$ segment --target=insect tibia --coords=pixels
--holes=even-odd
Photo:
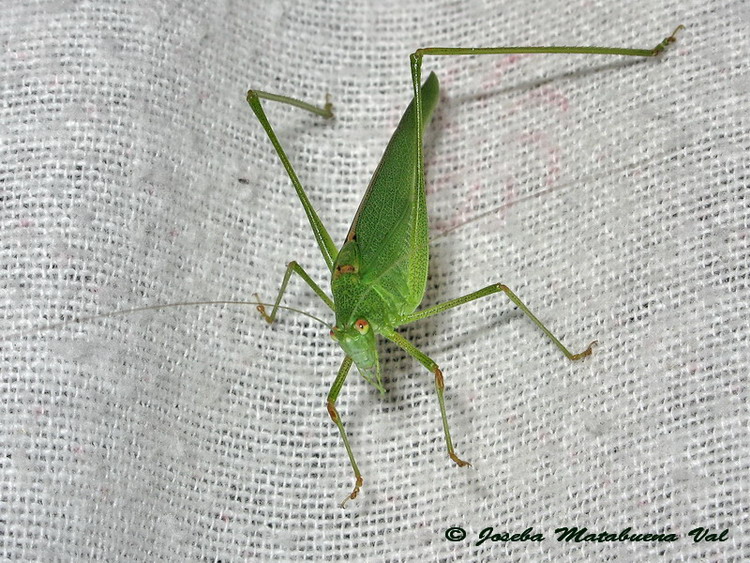
[[[319,107],[301,100],[281,95],[266,92],[258,90],[250,89],[247,93],[247,101],[252,106],[258,103],[258,99],[265,99],[294,106],[321,116],[327,119],[332,119],[334,116],[333,111],[333,106],[330,95],[326,93],[326,102],[323,107]]]
[[[435,377],[435,384],[440,406],[445,438],[449,456],[451,460],[455,462],[459,467],[472,466],[469,462],[462,460],[455,452],[448,426],[447,418],[445,410],[444,397],[444,388],[445,390],[444,378],[442,372],[438,366],[434,365],[432,369]]]
[[[433,47],[418,49],[411,56],[412,75],[418,74],[423,57],[427,55],[440,56],[488,55],[509,54],[587,54],[650,57],[656,56],[672,43],[676,42],[676,34],[683,29],[684,25],[678,25],[672,33],[655,47],[650,49],[589,46],[522,46],[500,47]]]

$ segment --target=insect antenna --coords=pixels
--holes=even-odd
[[[266,306],[271,307],[274,305],[255,301],[246,301],[221,300],[217,301],[202,301],[167,303],[112,311],[112,312],[82,317],[78,317],[68,320],[49,324],[45,326],[23,331],[8,334],[0,337],[0,341],[7,341],[16,338],[65,327],[71,325],[89,322],[100,319],[115,317],[140,312],[190,306],[221,305],[243,305]],[[279,308],[300,314],[312,319],[322,324],[332,330],[332,325],[313,315],[304,311],[294,308],[280,305]]]

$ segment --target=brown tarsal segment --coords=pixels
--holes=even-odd
[[[471,464],[470,463],[460,459],[455,453],[456,452],[449,452],[450,457],[458,466],[462,467],[467,466],[471,466]]]
[[[346,498],[344,500],[340,505],[343,509],[347,502],[356,498],[358,495],[363,484],[363,478],[360,476],[358,476],[355,481],[355,485],[353,490],[351,494]]]
[[[593,347],[599,343],[595,340],[590,343],[587,349],[580,353],[572,355],[570,359],[574,361],[579,360],[592,354]]]

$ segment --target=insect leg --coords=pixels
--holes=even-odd
[[[459,458],[455,452],[450,434],[444,400],[444,381],[442,372],[435,362],[398,333],[392,330],[388,330],[380,329],[380,333],[403,349],[418,361],[435,376],[435,385],[439,403],[444,433],[449,456],[458,466],[470,466],[471,464]]]
[[[587,356],[591,355],[593,346],[598,342],[596,341],[591,342],[585,351],[575,354],[571,353],[546,327],[528,308],[507,286],[497,283],[461,297],[434,306],[427,309],[404,316],[398,326],[435,315],[447,310],[464,304],[477,299],[500,292],[504,292],[510,300],[530,318],[552,341],[563,353],[567,358],[573,361],[581,359]]]
[[[546,46],[532,47],[534,46],[477,48],[433,47],[419,49],[412,54],[412,60],[416,59],[419,66],[424,55],[434,55],[439,56],[450,55],[516,54],[590,54],[613,55],[645,57],[653,57],[657,56],[676,40],[677,33],[684,29],[684,25],[678,25],[671,34],[651,49],[615,48],[592,46]]]
[[[258,90],[252,90],[248,92],[248,97],[252,91],[257,98],[265,99],[294,106],[316,114],[328,119],[335,117],[332,110],[333,106],[328,96],[327,97],[326,103],[322,108],[297,99],[286,96],[266,92]]]
[[[256,307],[265,320],[270,324],[274,322],[282,298],[292,273],[296,272],[333,311],[334,305],[332,301],[296,261],[292,261],[288,265],[279,291],[273,308],[270,315],[267,314],[264,305],[260,304]],[[261,299],[256,295],[257,301]]]
[[[322,255],[330,271],[332,271],[334,262],[338,252],[336,247],[310,202],[285,152],[267,118],[260,102],[260,97],[290,104],[329,117],[333,116],[330,110],[330,101],[322,110],[318,108],[295,99],[254,90],[249,90],[247,94],[247,100],[274,147],[290,179],[304,209]]]
[[[355,499],[359,493],[363,483],[363,479],[356,462],[342,421],[336,408],[335,403],[353,362],[352,358],[346,356],[341,365],[336,378],[330,389],[327,399],[327,409],[331,418],[338,428],[348,455],[355,477],[355,484],[353,489],[349,496],[345,498],[341,505],[343,507],[347,501]]]
[[[560,46],[524,47],[459,48],[449,47],[425,48],[419,49],[410,55],[410,65],[414,95],[414,105],[416,115],[422,115],[421,74],[422,60],[425,55],[447,56],[503,54],[528,54],[537,53],[560,54],[590,54],[613,55],[645,57],[654,57],[659,55],[671,44],[675,42],[677,33],[685,28],[682,24],[675,28],[672,34],[650,49]],[[416,164],[419,193],[424,193],[424,160],[422,144],[423,140],[423,125],[418,118],[415,122]]]

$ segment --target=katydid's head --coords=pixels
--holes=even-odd
[[[378,389],[382,393],[386,393],[381,380],[375,333],[368,321],[364,319],[359,319],[348,326],[334,326],[330,333],[332,338],[337,341],[347,356],[352,359],[363,378]]]

